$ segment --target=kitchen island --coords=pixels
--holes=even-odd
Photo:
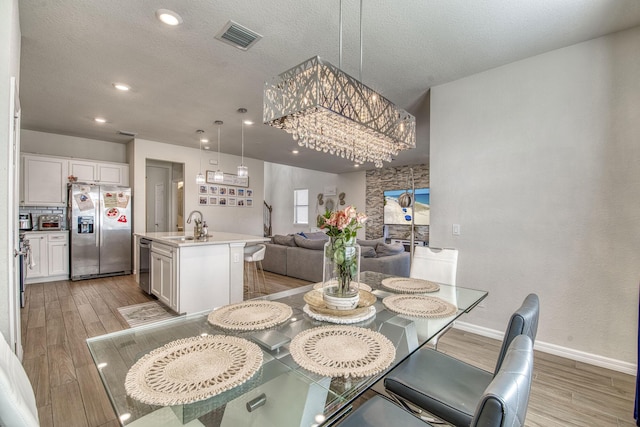
[[[136,260],[139,260],[138,241],[143,238],[151,241],[151,254],[149,266],[150,286],[151,293],[157,296],[159,300],[178,313],[192,313],[243,301],[244,246],[261,243],[270,240],[264,237],[222,232],[213,232],[204,239],[194,239],[192,235],[187,235],[183,232],[149,232],[147,233],[135,233]],[[138,268],[141,262],[137,262]]]

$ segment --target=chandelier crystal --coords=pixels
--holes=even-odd
[[[383,167],[383,161],[389,161],[402,150],[415,148],[415,117],[397,106],[370,88],[318,56],[316,56],[282,73],[271,81],[265,83],[263,118],[264,123],[282,129],[291,134],[300,146],[337,155],[357,163],[372,162],[377,167]]]

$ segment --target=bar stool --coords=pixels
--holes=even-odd
[[[248,294],[267,294],[266,287],[266,282],[262,265],[262,261],[264,258],[266,250],[266,245],[262,244],[257,244],[259,245],[245,246],[244,251],[244,279]],[[258,272],[258,266],[262,276],[262,291],[260,291],[260,282]],[[249,282],[251,282],[251,287],[249,286]]]

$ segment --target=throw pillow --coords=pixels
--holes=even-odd
[[[329,237],[323,232],[309,232],[305,234],[308,239],[317,240],[321,240],[325,241],[329,240]]]
[[[368,240],[362,240],[358,239],[357,242],[361,247],[365,247],[366,246],[375,248],[379,243],[384,243],[386,239],[382,238],[378,238],[380,239]]]
[[[273,243],[286,246],[290,246],[295,247],[296,245],[293,235],[274,235],[272,239]]]
[[[376,252],[378,257],[382,257],[399,254],[405,251],[404,245],[401,243],[393,243],[389,244],[383,243],[379,243],[376,247]]]
[[[326,241],[322,240],[305,238],[298,235],[294,235],[294,239],[295,243],[298,247],[315,250],[323,250]]]
[[[365,258],[375,258],[377,255],[375,248],[372,246],[361,246],[361,256]]]

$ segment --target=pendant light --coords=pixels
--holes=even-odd
[[[223,182],[224,178],[224,174],[220,168],[220,128],[223,123],[223,121],[218,120],[214,122],[218,127],[218,159],[217,163],[218,167],[214,174],[214,182]]]
[[[244,127],[245,123],[247,124],[251,124],[251,122],[247,122],[243,119],[241,122],[241,163],[237,169],[237,177],[248,177],[248,167],[244,165]],[[244,114],[248,111],[244,108],[239,108],[238,111],[239,113]]]
[[[200,157],[199,161],[200,163],[199,172],[197,176],[196,177],[196,184],[205,184],[206,181],[204,176],[202,173],[202,135],[204,132],[204,130],[197,130],[196,133],[200,136],[198,137],[199,141],[199,151]]]

